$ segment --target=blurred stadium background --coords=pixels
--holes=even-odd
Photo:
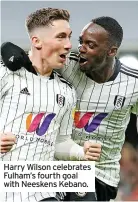
[[[26,31],[25,26],[25,20],[26,16],[37,9],[44,7],[48,7],[63,8],[69,10],[71,15],[71,27],[73,31],[72,38],[73,49],[77,51],[78,37],[80,32],[84,25],[86,24],[93,18],[101,16],[109,16],[114,18],[122,25],[124,32],[124,37],[123,42],[119,51],[118,56],[123,63],[133,68],[134,67],[138,69],[138,17],[138,1],[73,1],[1,1],[1,43],[8,41],[12,42],[23,48],[24,50],[28,51],[30,44]],[[138,140],[138,134],[136,128],[136,116],[132,114],[129,126],[126,132],[126,142],[123,149],[122,153],[121,166],[121,179],[118,197],[116,200],[132,200],[138,200]]]

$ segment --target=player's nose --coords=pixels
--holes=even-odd
[[[73,47],[72,46],[70,39],[67,39],[65,44],[64,47],[64,48],[69,50]]]

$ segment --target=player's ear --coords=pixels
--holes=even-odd
[[[42,47],[42,43],[40,39],[38,39],[40,38],[36,36],[32,36],[31,38],[32,44],[36,49],[40,50]]]
[[[112,57],[116,56],[118,48],[116,46],[112,46],[108,52],[108,56],[111,57]]]

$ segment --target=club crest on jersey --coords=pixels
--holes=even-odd
[[[122,96],[118,95],[116,95],[114,101],[114,105],[116,110],[118,110],[122,108],[124,104],[126,98]]]
[[[65,97],[63,95],[57,94],[56,96],[56,100],[59,106],[59,107],[63,107],[65,103]]]

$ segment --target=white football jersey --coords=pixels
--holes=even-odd
[[[55,144],[56,139],[58,135],[70,135],[72,132],[72,127],[73,121],[72,112],[76,103],[75,91],[71,84],[65,81],[58,73],[54,72],[48,77],[33,74],[22,68],[15,72],[11,72],[3,65],[1,65],[0,70],[0,132],[12,132],[16,137],[16,143],[10,151],[6,153],[1,155],[0,160],[5,161],[48,161],[54,160]],[[26,193],[26,195],[21,193],[7,193],[3,201],[8,202],[20,201],[27,202],[35,202],[43,199],[44,198],[51,197],[55,195],[55,193]]]
[[[116,58],[116,69],[114,74],[108,82],[100,84],[87,77],[85,74],[80,71],[79,67],[78,58],[75,53],[71,53],[67,61],[65,68],[61,71],[63,77],[73,84],[75,88],[77,95],[77,103],[75,113],[73,131],[72,137],[77,143],[81,145],[87,140],[98,142],[102,144],[102,153],[100,159],[96,164],[96,177],[107,184],[116,187],[120,179],[119,174],[120,169],[119,162],[121,155],[120,153],[125,139],[125,131],[129,121],[131,112],[138,113],[138,70],[132,69],[122,64]]]

